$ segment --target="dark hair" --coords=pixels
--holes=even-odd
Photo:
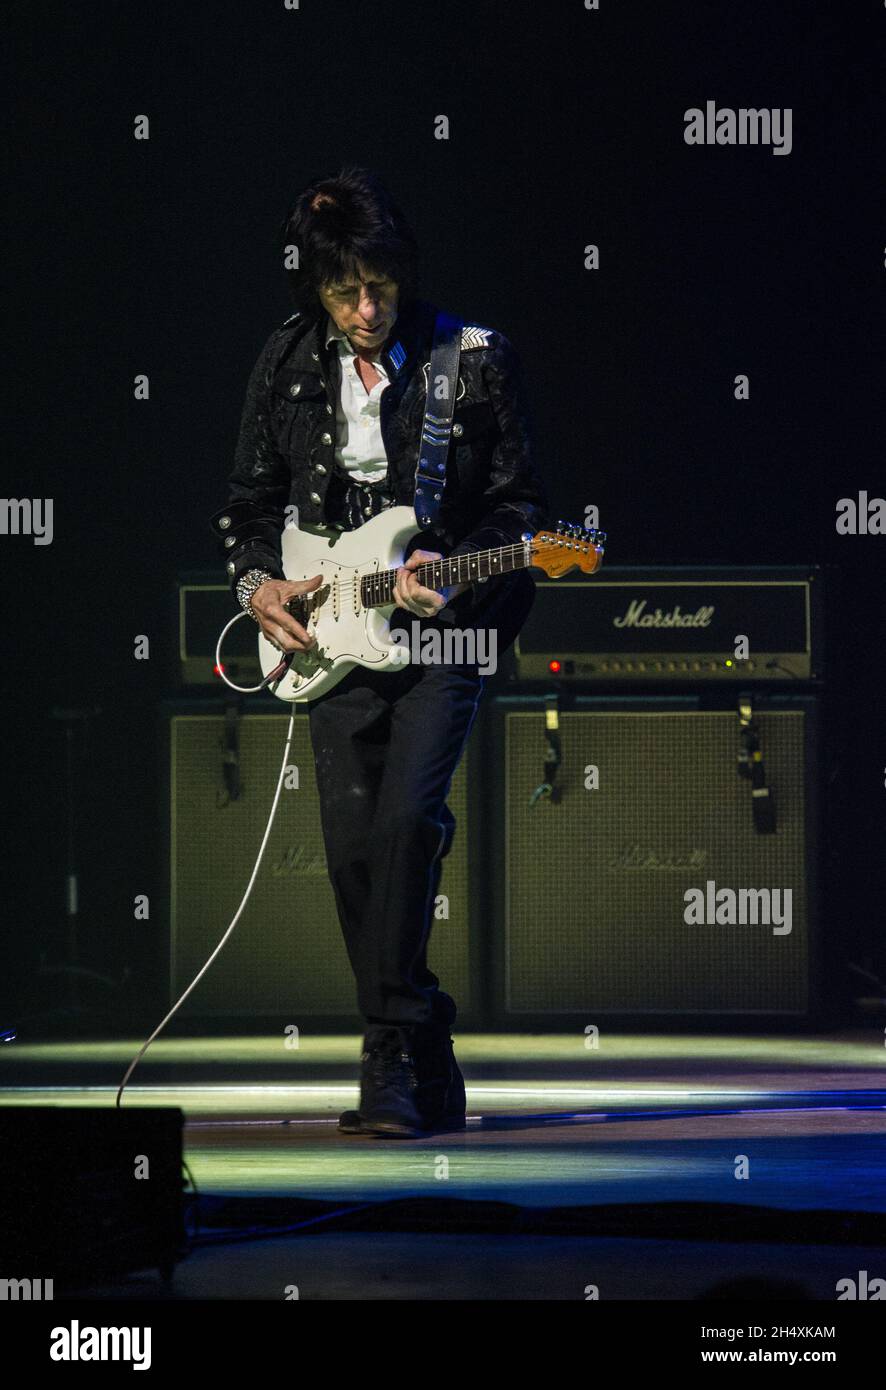
[[[281,226],[282,245],[298,247],[298,268],[290,267],[286,271],[295,308],[312,317],[322,313],[317,291],[322,284],[346,280],[355,274],[358,265],[384,274],[399,284],[401,305],[413,297],[417,289],[418,249],[414,234],[403,214],[375,174],[364,168],[346,167],[335,177],[313,181],[299,196]]]

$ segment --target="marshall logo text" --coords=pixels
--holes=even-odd
[[[631,600],[626,613],[622,616],[613,618],[612,625],[618,628],[638,627],[643,628],[704,628],[710,625],[715,609],[713,605],[700,607],[693,613],[683,613],[678,604],[665,613],[659,607],[652,612],[646,613],[647,600]]]
[[[607,864],[608,869],[655,870],[675,871],[700,868],[706,864],[707,852],[699,847],[684,852],[670,851],[658,851],[635,843],[612,855]]]
[[[274,876],[293,875],[310,875],[325,876],[327,872],[326,860],[322,853],[311,852],[302,845],[289,845],[277,862],[272,865],[271,871]]]

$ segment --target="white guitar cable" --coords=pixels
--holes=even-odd
[[[194,989],[213,963],[230,937],[240,918],[252,892],[264,855],[274,821],[288,763],[291,743],[294,731],[295,710],[290,713],[285,749],[271,810],[252,873],[237,911],[216,947],[193,980],[166,1016],[143,1045],[131,1063],[117,1091],[116,1106],[120,1108],[123,1092],[130,1077],[143,1056]],[[248,615],[244,612],[237,615],[225,628],[220,636],[216,651],[216,663],[221,673],[220,650],[224,636],[235,621]],[[249,692],[263,689],[274,674],[259,686],[250,688]],[[245,688],[234,686],[228,681],[233,688],[241,691]]]
[[[257,693],[278,682],[285,675],[294,656],[294,652],[285,654],[280,662],[258,685],[251,687],[244,687],[234,684],[225,674],[221,654],[221,648],[225,637],[234,624],[241,619],[250,616],[245,610],[236,614],[225,626],[221,632],[216,646],[215,657],[215,669],[223,681],[232,689],[240,693]]]

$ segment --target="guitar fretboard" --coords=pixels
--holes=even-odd
[[[470,583],[527,567],[531,562],[531,542],[526,542],[480,551],[420,564],[414,572],[422,585],[436,591],[458,583]],[[392,604],[397,571],[393,569],[362,577],[360,584],[361,603],[366,607],[378,607]]]

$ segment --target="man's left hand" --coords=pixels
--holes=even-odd
[[[422,585],[414,572],[420,565],[445,558],[439,553],[415,550],[398,570],[394,590],[394,599],[397,606],[422,617],[430,617],[438,612],[457,595],[470,586],[464,583],[455,584],[438,591]]]

